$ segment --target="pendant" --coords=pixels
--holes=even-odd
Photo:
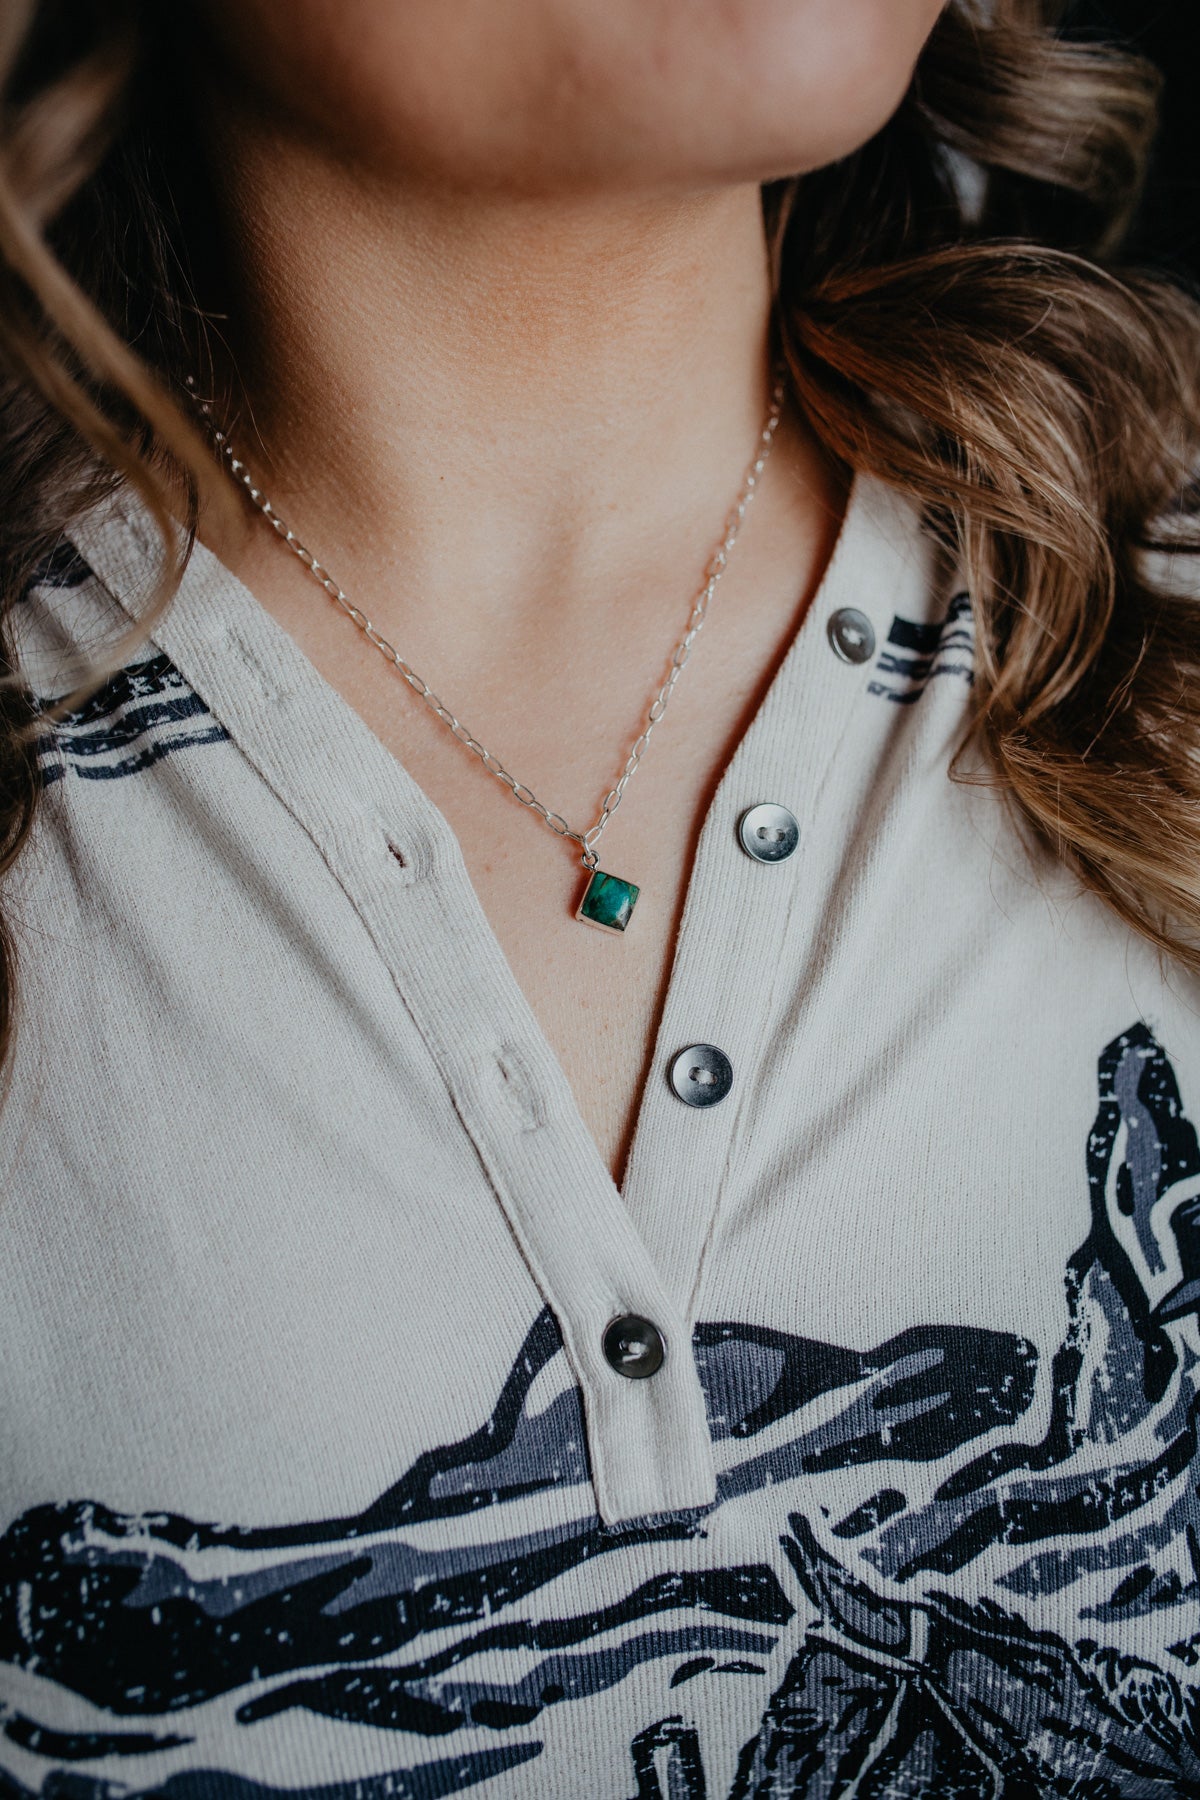
[[[638,886],[595,868],[590,871],[588,883],[575,916],[580,921],[608,931],[624,932],[629,922],[640,891]]]

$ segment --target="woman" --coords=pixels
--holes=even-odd
[[[1055,36],[1023,0],[695,6],[197,0],[173,17],[51,0],[7,12],[3,251],[7,1095],[0,1141],[0,1794],[555,1797],[1177,1795],[1200,1784],[1196,1377],[1200,1288],[1196,617],[1185,559],[1200,431],[1196,311],[1178,292],[1113,267],[1152,129],[1154,81],[1135,60]]]

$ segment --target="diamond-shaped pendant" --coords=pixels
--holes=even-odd
[[[608,931],[623,932],[627,927],[639,894],[639,887],[598,869],[591,870],[588,883],[575,916],[578,920]]]

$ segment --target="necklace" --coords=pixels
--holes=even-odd
[[[230,473],[282,541],[340,609],[398,672],[449,730],[516,798],[561,838],[577,843],[588,879],[575,918],[613,933],[626,930],[640,891],[639,886],[599,868],[596,846],[642,759],[689,658],[769,457],[782,412],[785,383],[777,377],[754,457],[746,471],[739,494],[726,519],[722,535],[707,564],[703,584],[692,605],[687,625],[672,654],[669,672],[649,708],[644,727],[630,749],[622,773],[604,797],[597,821],[584,832],[577,831],[559,814],[546,806],[471,734],[372,623],[284,521],[257,484],[226,433],[217,427],[211,403],[199,397],[193,378],[188,377],[189,394],[210,428],[215,444]]]

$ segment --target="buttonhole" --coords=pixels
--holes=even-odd
[[[502,1081],[502,1092],[522,1130],[531,1131],[541,1128],[547,1121],[547,1112],[544,1098],[520,1048],[512,1043],[503,1046],[495,1057]]]
[[[389,837],[386,840],[388,850],[391,855],[399,866],[403,868],[407,867],[407,860],[401,848],[393,841]]]
[[[223,633],[223,643],[227,653],[237,657],[264,699],[271,704],[276,704],[287,697],[286,691],[258,656],[255,650],[236,629],[229,627]]]

